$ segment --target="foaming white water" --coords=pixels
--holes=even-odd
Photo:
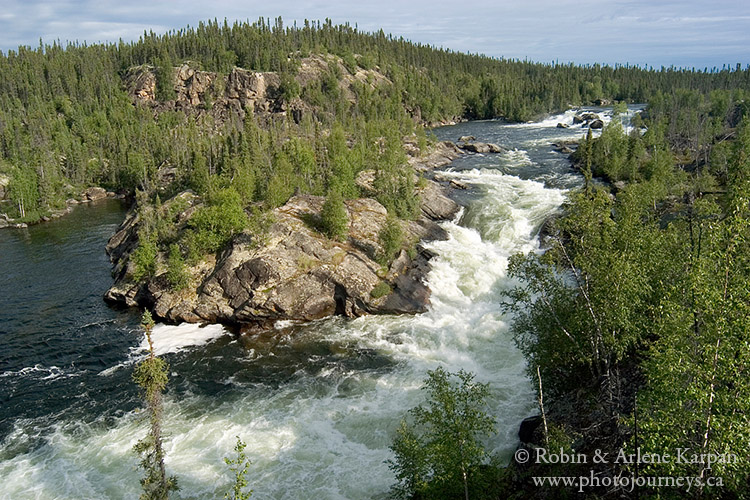
[[[506,126],[516,128],[558,128],[558,124],[562,124],[575,129],[587,128],[580,124],[574,124],[574,117],[586,113],[594,113],[602,120],[605,125],[611,122],[613,115],[612,109],[608,108],[604,109],[600,108],[579,108],[567,110],[563,113],[547,117],[540,121],[512,124]],[[627,126],[630,120],[635,114],[643,109],[641,106],[629,107],[625,113],[618,115],[623,122],[623,126]]]
[[[528,152],[522,149],[512,149],[504,152],[501,157],[504,160],[518,166],[528,165],[533,164],[529,156]]]
[[[39,364],[37,364],[32,367],[25,367],[16,371],[6,371],[0,374],[0,378],[15,377],[23,378],[28,377],[33,377],[42,380],[50,380],[62,377],[72,377],[80,375],[80,373],[68,372],[56,366],[45,367]]]
[[[246,451],[253,462],[248,477],[257,498],[288,499],[352,499],[383,498],[394,479],[384,461],[392,457],[388,447],[396,427],[408,409],[422,402],[421,384],[428,371],[441,365],[451,371],[462,369],[474,372],[478,380],[492,384],[491,407],[500,431],[488,446],[507,458],[517,443],[518,422],[534,410],[533,388],[525,375],[525,362],[510,338],[508,323],[500,308],[500,293],[507,287],[506,268],[510,254],[536,250],[535,233],[541,221],[564,201],[564,192],[490,169],[445,172],[483,193],[481,200],[467,208],[460,223],[443,223],[451,238],[428,244],[436,254],[428,279],[432,294],[430,311],[417,316],[364,317],[349,321],[338,318],[314,323],[279,341],[303,351],[306,344],[328,346],[315,370],[302,365],[287,379],[248,384],[235,376],[228,382],[239,389],[224,399],[205,394],[166,397],[165,420],[167,467],[180,478],[181,489],[174,498],[219,498],[230,487],[231,477],[221,459],[230,455],[237,435],[248,444]],[[2,487],[0,498],[78,499],[138,497],[140,472],[131,446],[146,433],[146,422],[135,413],[119,418],[114,425],[59,424],[45,439],[44,445],[0,463],[0,477],[9,478]],[[210,341],[225,333],[219,325],[200,328],[191,325],[157,326],[152,333],[157,353],[163,355]],[[277,355],[260,349],[247,353],[248,362],[259,363]],[[143,356],[145,342],[134,349],[133,356]],[[521,153],[513,161],[524,161]]]
[[[157,324],[153,329],[151,335],[155,353],[156,355],[161,356],[170,353],[175,353],[190,347],[200,346],[227,334],[226,330],[222,325],[212,324],[203,326],[195,324],[185,323],[178,325],[173,325]],[[138,347],[137,352],[143,353],[149,351],[148,340],[144,337],[141,343]]]
[[[558,123],[563,123],[569,125],[573,125],[573,117],[581,111],[577,109],[571,109],[564,112],[565,113],[550,116],[540,121],[521,123],[508,125],[509,127],[520,128],[556,128]]]
[[[178,325],[155,324],[151,334],[155,355],[162,356],[166,354],[175,353],[191,348],[202,346],[229,333],[222,325],[216,324],[203,325],[185,323]],[[111,367],[102,370],[99,375],[108,376],[120,369],[134,364],[146,357],[149,347],[147,338],[144,334],[139,345],[132,348],[127,360]]]

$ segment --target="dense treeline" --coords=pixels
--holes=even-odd
[[[671,458],[649,463],[610,460],[610,466],[593,466],[598,476],[692,478],[691,498],[746,498],[750,479],[750,463],[744,450],[750,437],[748,367],[750,283],[750,121],[743,92],[714,92],[707,96],[680,90],[668,96],[656,94],[647,111],[646,130],[636,128],[627,135],[615,118],[598,139],[586,138],[575,155],[586,178],[585,187],[572,195],[566,211],[546,240],[548,248],[544,254],[517,255],[510,261],[509,274],[523,279],[523,285],[509,293],[516,316],[513,327],[518,343],[529,359],[529,371],[535,379],[540,374],[552,423],[548,447],[592,453],[599,449],[613,458],[620,452]],[[665,484],[661,487],[624,488],[632,497],[685,498],[687,488]],[[561,475],[589,475],[592,464],[568,465],[552,471]],[[618,493],[611,481],[609,486],[589,489],[591,496]],[[592,177],[603,176],[614,184],[597,182]],[[551,475],[550,469],[533,474]]]
[[[373,192],[388,210],[390,223],[382,235],[385,262],[403,239],[393,219],[415,217],[417,208],[413,172],[407,166],[402,145],[405,135],[426,142],[422,125],[460,117],[526,120],[538,114],[603,100],[650,102],[642,128],[627,135],[616,120],[596,139],[583,140],[575,157],[587,180],[584,189],[572,195],[568,209],[548,238],[546,253],[513,257],[508,271],[524,284],[509,294],[516,312],[514,330],[533,374],[545,388],[551,413],[550,445],[583,451],[645,448],[646,453],[672,453],[687,447],[690,455],[734,453],[736,463],[670,462],[634,472],[626,463],[617,472],[724,479],[722,489],[705,485],[692,491],[698,496],[743,497],[748,489],[750,467],[744,450],[750,437],[748,367],[750,283],[750,131],[749,116],[750,67],[696,70],[544,64],[467,55],[327,22],[287,27],[280,21],[249,23],[210,22],[161,35],[146,33],[137,42],[100,45],[41,45],[0,55],[0,176],[7,179],[9,201],[0,205],[12,217],[33,222],[93,184],[137,196],[142,223],[138,247],[133,254],[136,281],[155,275],[157,253],[168,253],[168,280],[176,289],[185,286],[185,263],[217,250],[236,232],[249,226],[261,233],[268,222],[262,211],[282,204],[297,191],[328,196],[322,229],[332,238],[342,238],[342,200],[362,195],[356,176],[365,169],[374,169]],[[173,67],[187,61],[223,76],[236,67],[279,73],[278,93],[286,104],[298,98],[310,112],[294,117],[281,113],[266,121],[248,111],[243,119],[216,120],[210,113],[189,113],[134,104],[122,81],[131,67],[153,68],[158,101],[174,100]],[[184,231],[176,234],[174,220],[182,210],[178,200],[162,205],[160,201],[189,187],[203,200]],[[319,53],[337,56],[317,79],[301,83],[296,79],[302,59]],[[346,74],[378,69],[388,84],[352,83],[353,98],[339,84]],[[681,489],[663,489],[656,495],[681,497]]]
[[[158,184],[157,171],[165,165],[178,168],[178,177],[203,195],[212,184],[243,183],[236,187],[244,202],[263,201],[276,206],[295,190],[325,194],[332,178],[343,179],[337,189],[347,198],[358,194],[351,177],[380,153],[374,137],[380,130],[390,144],[401,139],[394,132],[411,133],[415,123],[431,123],[447,119],[504,117],[511,120],[525,120],[540,113],[601,100],[643,101],[657,95],[669,96],[682,87],[699,96],[708,96],[712,90],[750,87],[750,70],[738,67],[698,71],[668,68],[655,71],[632,67],[582,66],[532,63],[456,53],[379,33],[364,33],[348,25],[334,26],[329,21],[286,27],[279,18],[273,23],[262,19],[255,23],[210,22],[160,35],[145,33],[137,42],[100,45],[41,45],[35,49],[24,47],[0,56],[0,174],[9,178],[9,203],[2,209],[12,217],[32,221],[64,205],[65,199],[79,194],[86,186],[97,185],[132,194],[137,189],[152,192]],[[188,116],[170,111],[155,114],[152,108],[134,105],[122,82],[129,68],[143,64],[155,69],[158,99],[174,99],[172,67],[188,60],[204,70],[226,75],[235,65],[258,71],[274,71],[280,74],[280,94],[285,102],[299,97],[316,111],[299,124],[277,120],[270,131],[246,133],[255,126],[236,122],[216,123],[207,115]],[[301,59],[312,54],[335,54],[349,73],[376,68],[388,79],[389,85],[353,84],[354,100],[347,97],[336,83],[343,77],[339,64],[332,64],[320,78],[302,85],[295,79]],[[323,131],[337,124],[343,129],[347,160],[338,161],[327,151]],[[408,190],[408,185],[397,188],[380,184],[392,192]],[[281,146],[288,137],[300,138],[291,145]]]

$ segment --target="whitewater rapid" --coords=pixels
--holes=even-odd
[[[534,124],[510,125],[489,123],[499,133],[533,126],[547,131],[544,138],[531,137],[503,155],[463,160],[440,174],[468,185],[467,205],[455,221],[443,223],[450,239],[427,244],[436,254],[427,280],[432,292],[430,309],[421,315],[326,319],[305,325],[279,324],[277,330],[251,339],[234,337],[220,326],[157,325],[154,332],[156,349],[171,365],[170,390],[165,397],[165,447],[168,472],[177,475],[181,489],[173,498],[192,499],[221,498],[233,479],[222,459],[231,455],[237,435],[247,443],[246,453],[252,461],[247,477],[256,499],[358,499],[385,498],[394,479],[385,461],[392,457],[389,447],[397,425],[408,410],[424,400],[420,387],[428,371],[442,365],[447,371],[467,370],[491,385],[491,412],[498,422],[498,434],[487,443],[490,450],[507,460],[516,446],[519,421],[535,412],[534,391],[525,373],[525,362],[509,334],[509,318],[501,312],[501,293],[512,285],[506,274],[508,258],[516,252],[538,251],[537,233],[542,222],[565,202],[567,188],[578,180],[566,165],[552,175],[537,157],[550,154],[543,142],[562,134],[572,138],[576,132],[552,130],[567,114]],[[132,447],[146,432],[146,423],[140,411],[126,411],[112,416],[71,419],[64,415],[51,426],[36,426],[34,421],[19,421],[0,448],[0,499],[93,499],[138,497],[140,472]],[[144,339],[137,339],[123,359],[101,368],[98,377],[104,380],[130,369],[144,354]],[[40,376],[62,376],[52,368],[47,372],[37,367]],[[553,177],[561,181],[556,185],[547,181]]]

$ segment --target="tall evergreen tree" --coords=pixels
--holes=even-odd
[[[133,378],[136,383],[143,391],[149,417],[149,434],[138,442],[133,449],[141,456],[140,466],[144,469],[145,475],[141,480],[143,492],[140,496],[141,500],[167,500],[170,492],[178,489],[176,476],[167,476],[164,460],[163,437],[163,393],[168,381],[168,365],[160,358],[155,355],[151,334],[154,324],[151,314],[145,310],[141,321],[149,346],[149,352],[146,358],[137,365],[133,374]]]

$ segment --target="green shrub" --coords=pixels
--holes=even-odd
[[[234,475],[235,479],[232,490],[227,492],[224,497],[226,500],[247,500],[252,496],[253,490],[244,491],[248,484],[246,477],[251,462],[247,457],[244,451],[246,445],[238,435],[234,450],[236,454],[236,458],[232,459],[225,457],[224,460],[225,464],[229,466],[230,470]]]
[[[132,254],[131,258],[134,265],[133,278],[136,282],[140,283],[149,279],[156,275],[157,263],[156,258],[158,254],[158,248],[154,236],[142,236],[138,246]]]
[[[275,220],[272,212],[261,210],[258,206],[253,206],[248,223],[248,229],[252,235],[251,247],[257,248],[266,244],[270,228],[274,221]]]
[[[475,489],[475,483],[484,475],[481,468],[490,458],[479,439],[495,433],[495,421],[486,411],[489,386],[474,381],[474,375],[462,370],[455,374],[449,373],[440,367],[433,371],[429,371],[423,387],[429,396],[426,403],[410,410],[413,424],[402,421],[391,448],[396,459],[388,462],[399,483],[392,488],[395,494],[403,498],[427,498],[431,499],[469,497],[469,491]]]
[[[163,102],[164,101],[172,100],[176,98],[176,93],[174,87],[174,75],[175,71],[169,60],[163,58],[158,60],[155,70],[156,84],[156,99]]]
[[[299,84],[294,77],[294,75],[284,71],[280,76],[279,92],[284,102],[289,102],[300,95],[301,89]]]
[[[142,500],[167,500],[171,491],[178,490],[177,478],[173,476],[167,476],[164,459],[166,454],[163,445],[163,392],[168,382],[169,365],[163,360],[155,355],[151,334],[154,324],[153,318],[149,312],[145,311],[142,318],[141,324],[145,332],[149,347],[149,353],[147,357],[136,365],[132,377],[138,386],[142,389],[149,418],[149,431],[147,436],[137,442],[133,448],[141,457],[140,465],[144,470],[145,475],[140,481],[144,492],[138,497]]]
[[[10,182],[8,192],[11,201],[19,219],[23,221],[30,220],[36,220],[39,215],[39,194],[38,177],[33,168],[27,167],[20,167],[11,169]]]
[[[389,294],[392,290],[389,284],[383,281],[381,281],[371,290],[370,294],[372,298],[377,299],[384,296]]]
[[[209,199],[209,204],[200,208],[189,221],[194,231],[194,239],[195,249],[202,254],[216,252],[228,242],[234,235],[247,227],[248,220],[241,203],[240,197],[236,190],[230,187],[220,190]]]
[[[351,52],[346,52],[342,57],[342,61],[345,67],[351,74],[356,74],[358,67],[357,60]]]

